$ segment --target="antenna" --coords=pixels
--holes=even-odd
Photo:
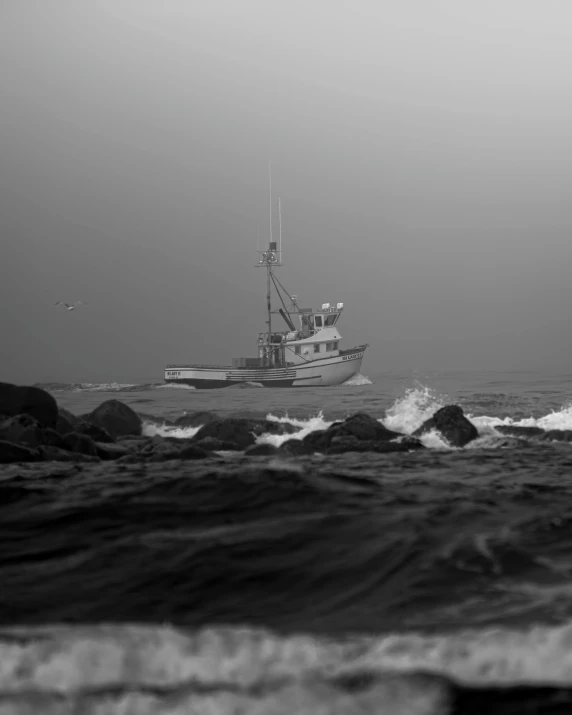
[[[281,205],[280,196],[278,200],[279,218],[279,255],[280,261],[282,264],[282,246],[281,225]]]
[[[269,179],[269,218],[270,238],[270,242],[272,242],[272,190],[271,167],[270,160],[268,163]]]

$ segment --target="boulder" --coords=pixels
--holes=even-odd
[[[0,425],[0,440],[6,441],[31,447],[38,447],[42,442],[42,431],[36,419],[27,414],[21,414],[5,419]]]
[[[198,412],[189,413],[182,415],[175,420],[175,424],[179,427],[198,427],[213,421],[221,419],[217,414],[207,411],[196,411]]]
[[[418,437],[432,430],[436,430],[448,444],[454,447],[462,447],[475,439],[479,436],[477,429],[464,415],[462,408],[457,405],[447,405],[436,412],[431,418],[427,420],[417,429],[412,433],[411,437]]]
[[[2,440],[0,440],[0,464],[5,464],[21,462],[34,462],[41,461],[43,457],[42,453],[38,449],[34,449]]]
[[[309,433],[304,439],[305,443],[312,446],[321,451],[328,448],[336,438],[350,438],[355,441],[382,442],[387,442],[402,436],[402,434],[388,429],[377,420],[366,413],[357,413],[350,416],[341,422],[335,422],[327,429]]]
[[[257,437],[265,433],[276,434],[292,433],[297,429],[291,425],[268,420],[241,418],[223,418],[213,420],[203,425],[193,438],[195,444],[209,436],[232,445],[235,450],[244,450],[255,443]]]
[[[0,424],[0,439],[17,444],[34,448],[43,445],[48,446],[63,447],[62,436],[54,429],[46,427],[42,429],[35,419],[26,414],[22,414],[8,419]]]
[[[36,419],[40,426],[55,427],[58,416],[58,406],[53,396],[41,388],[32,386],[19,386],[8,383],[0,382],[0,413],[10,417],[22,414],[26,414]]]
[[[494,428],[499,433],[515,437],[528,438],[537,437],[545,434],[545,430],[537,427],[533,427],[509,425],[495,425]]]
[[[88,415],[85,421],[92,425],[102,428],[107,431],[112,438],[117,439],[118,437],[130,435],[136,436],[140,436],[142,431],[142,422],[139,416],[128,406],[117,400],[113,399],[104,402]],[[104,440],[98,438],[98,442]]]
[[[245,451],[245,455],[252,456],[266,456],[275,455],[279,451],[277,447],[273,445],[266,443],[260,444],[255,444],[250,447]]]

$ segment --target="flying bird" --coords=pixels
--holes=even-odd
[[[74,303],[70,304],[60,301],[59,301],[55,303],[55,306],[60,305],[64,305],[68,311],[76,310],[75,309],[76,307],[81,304],[85,305],[89,305],[88,304],[82,301],[77,301]]]

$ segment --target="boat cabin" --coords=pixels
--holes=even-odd
[[[329,303],[325,303],[319,310],[298,308],[298,315],[300,328],[295,330],[268,333],[264,332],[258,334],[258,349],[260,364],[266,364],[270,361],[273,367],[286,367],[290,365],[302,364],[315,360],[339,355],[339,344],[341,337],[336,326],[343,309],[343,303],[338,303],[332,308]]]

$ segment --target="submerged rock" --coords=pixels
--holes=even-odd
[[[265,433],[276,434],[285,434],[297,431],[295,427],[288,423],[283,423],[267,420],[240,418],[223,418],[214,420],[202,426],[193,438],[193,442],[197,443],[203,439],[211,437],[232,445],[235,450],[243,451],[255,443],[257,437]]]
[[[388,442],[402,436],[400,433],[388,429],[377,420],[366,413],[357,413],[350,416],[341,422],[335,422],[325,430],[311,432],[304,439],[305,443],[320,451],[326,450],[333,444],[334,440],[349,439],[357,442],[361,441],[374,442]]]
[[[476,428],[464,415],[462,408],[457,405],[447,405],[436,412],[431,418],[427,420],[417,429],[412,433],[412,437],[418,437],[435,429],[449,445],[456,447],[462,447],[480,436]]]
[[[142,431],[142,419],[129,406],[117,400],[114,399],[105,401],[89,414],[85,421],[92,425],[102,428],[108,432],[111,437],[115,439],[119,437],[131,435],[136,436],[140,436]],[[102,438],[96,438],[100,441],[104,441]]]
[[[10,417],[23,414],[28,415],[36,419],[40,426],[55,427],[58,416],[58,407],[55,398],[44,390],[33,386],[19,386],[9,383],[0,382],[0,414]]]

